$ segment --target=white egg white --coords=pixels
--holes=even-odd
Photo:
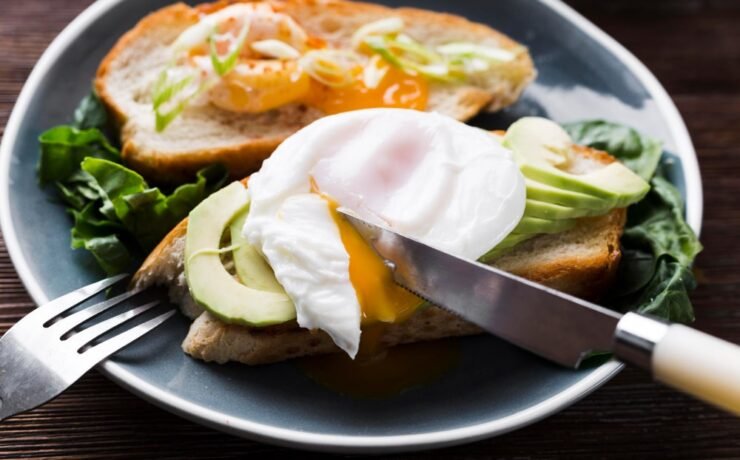
[[[524,180],[511,154],[489,133],[438,114],[399,109],[368,109],[326,117],[301,130],[285,141],[250,179],[251,208],[242,233],[264,255],[279,281],[295,302],[299,326],[325,330],[350,357],[356,354],[360,340],[360,306],[348,274],[349,258],[325,199],[311,192],[312,179],[321,192],[365,218],[381,222],[393,229],[460,257],[476,259],[492,248],[511,232],[523,215],[526,199]]]

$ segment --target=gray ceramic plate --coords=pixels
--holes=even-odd
[[[434,447],[471,441],[509,431],[541,419],[577,401],[616,374],[621,366],[613,361],[594,369],[575,371],[558,368],[491,337],[462,339],[463,358],[457,367],[433,383],[382,401],[357,400],[335,394],[311,382],[291,363],[252,368],[240,365],[209,365],[188,358],[178,348],[189,323],[183,318],[178,318],[100,366],[100,370],[116,382],[157,405],[195,421],[228,432],[273,443],[329,451],[394,451]],[[694,150],[682,119],[667,94],[647,69],[622,47],[568,7],[554,0],[501,0],[483,9],[479,1],[403,0],[398,3],[423,5],[427,9],[453,12],[488,23],[530,46],[540,75],[518,104],[503,113],[478,119],[480,126],[502,128],[518,116],[538,114],[563,122],[596,117],[627,123],[665,141],[666,149],[678,158],[675,179],[687,199],[687,220],[698,232],[702,213],[701,182]],[[38,134],[46,128],[69,120],[76,103],[89,89],[97,64],[116,39],[148,12],[165,4],[167,0],[99,0],[64,30],[41,58],[24,88],[6,128],[1,151],[0,182],[0,208],[4,238],[19,274],[35,301],[40,303],[102,276],[88,254],[69,249],[69,221],[62,208],[53,203],[51,193],[40,190],[35,179]]]

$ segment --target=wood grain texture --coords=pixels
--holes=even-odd
[[[735,342],[740,340],[740,220],[740,94],[740,2],[729,0],[610,0],[570,0],[574,6],[625,45],[653,70],[674,98],[689,127],[698,152],[705,186],[705,218],[702,238],[705,248],[696,265],[701,285],[694,295],[698,328]],[[635,458],[740,458],[740,421],[657,385],[637,371],[627,370],[600,390],[570,408],[538,424],[501,437],[465,446],[393,458]],[[293,452],[228,436],[175,417],[127,393],[98,374],[91,373],[53,403],[0,424],[0,458],[40,457],[45,458],[280,458]],[[30,68],[53,38],[90,0],[25,0],[4,2],[0,19],[0,133]],[[33,307],[16,275],[0,239],[0,330],[5,330]]]

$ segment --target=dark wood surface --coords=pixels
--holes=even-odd
[[[704,182],[705,210],[702,240],[706,248],[696,262],[701,287],[693,294],[697,317],[696,327],[740,344],[740,207],[737,203],[740,187],[740,1],[724,0],[611,0],[575,0],[570,3],[635,53],[658,76],[674,99],[686,121],[698,152]],[[637,371],[627,370],[600,390],[570,408],[533,426],[490,440],[453,448],[409,455],[409,458],[443,457],[448,458],[740,458],[740,421],[657,385]],[[38,457],[71,458],[229,458],[234,457],[277,458],[298,453],[232,437],[178,418],[135,397],[93,371],[51,404],[0,424],[0,458]],[[50,41],[91,0],[4,0],[0,9],[0,134],[29,70]],[[4,331],[33,307],[12,266],[0,238],[0,330]]]

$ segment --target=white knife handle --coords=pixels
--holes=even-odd
[[[615,347],[615,355],[626,361],[652,371],[654,378],[663,383],[740,416],[740,346],[735,345],[685,326],[674,324],[670,325],[635,313],[628,313],[621,319],[617,329]]]
[[[659,381],[740,416],[740,347],[696,330],[680,325],[671,325],[663,339],[655,345],[652,358],[653,376]]]

